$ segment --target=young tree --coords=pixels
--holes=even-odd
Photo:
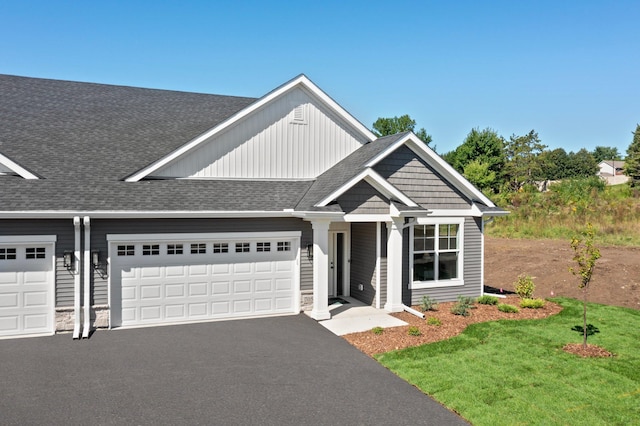
[[[415,131],[416,122],[410,116],[405,114],[399,117],[386,118],[380,117],[373,123],[373,132],[377,137],[386,136],[408,131],[414,132],[428,147],[432,141],[432,136],[428,134],[424,128],[420,128],[419,130]]]
[[[510,188],[515,191],[519,190],[524,184],[533,184],[537,178],[539,179],[542,168],[540,155],[546,147],[539,139],[537,132],[531,130],[527,135],[521,136],[512,135],[505,145],[506,155],[507,160],[505,168],[505,176]]]
[[[495,172],[489,169],[489,164],[480,162],[479,160],[473,160],[465,166],[463,174],[473,185],[482,190],[486,190],[490,189],[494,186],[496,178]]]
[[[640,125],[637,125],[635,132],[633,132],[633,140],[627,150],[627,156],[625,160],[624,172],[630,179],[629,183],[632,187],[636,187],[640,186]]]
[[[589,286],[597,260],[601,256],[598,248],[594,244],[594,240],[595,232],[591,223],[587,223],[581,237],[574,237],[571,242],[571,247],[575,254],[573,259],[577,264],[578,268],[569,268],[572,274],[580,277],[580,283],[579,288],[583,289],[583,347],[586,348],[587,344],[587,304],[588,290]]]

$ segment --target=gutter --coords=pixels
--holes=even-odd
[[[73,264],[73,268],[72,272],[74,276],[74,320],[73,339],[77,339],[80,337],[81,319],[81,286],[79,270],[80,270],[80,246],[81,242],[80,225],[80,218],[76,216],[73,218],[75,241]]]

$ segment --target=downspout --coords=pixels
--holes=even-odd
[[[80,251],[81,249],[80,218],[77,216],[73,218],[75,240],[73,264],[72,272],[74,277],[74,320],[73,339],[77,339],[80,337],[81,319],[81,293],[80,270]]]
[[[90,233],[90,220],[89,216],[84,216],[84,228],[85,232],[84,239],[84,260],[83,264],[84,274],[84,319],[83,338],[88,338],[90,330],[90,315],[91,309],[90,296],[90,292],[91,260]]]

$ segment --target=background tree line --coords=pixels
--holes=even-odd
[[[567,152],[562,148],[550,150],[541,141],[536,131],[532,130],[525,135],[511,135],[507,140],[489,127],[483,130],[474,127],[469,133],[461,145],[452,151],[442,154],[443,158],[472,183],[483,191],[497,193],[507,191],[518,191],[526,185],[535,185],[542,181],[594,177],[599,170],[598,165],[602,160],[623,160],[616,147],[598,146],[592,152],[584,148],[576,152]],[[379,118],[373,125],[374,133],[380,137],[406,131],[414,131],[416,122],[407,115],[399,117]],[[633,133],[633,141],[627,151],[625,172],[631,179],[631,186],[640,186],[640,124]],[[432,137],[422,128],[414,133],[433,149]]]

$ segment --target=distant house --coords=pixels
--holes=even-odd
[[[73,337],[87,336],[93,327],[128,327],[300,313],[306,309],[315,320],[329,319],[328,298],[349,295],[377,308],[396,312],[428,295],[438,300],[453,300],[459,295],[475,297],[483,293],[484,222],[488,217],[506,214],[411,132],[378,138],[302,74],[259,99],[158,90],[0,75],[0,330],[0,336],[25,336],[73,329]]]
[[[624,168],[625,162],[621,160],[620,161],[614,160],[607,160],[601,161],[598,165],[600,171],[596,174],[606,181],[608,185],[613,185],[620,184],[624,183],[628,181],[628,176],[624,175]]]

